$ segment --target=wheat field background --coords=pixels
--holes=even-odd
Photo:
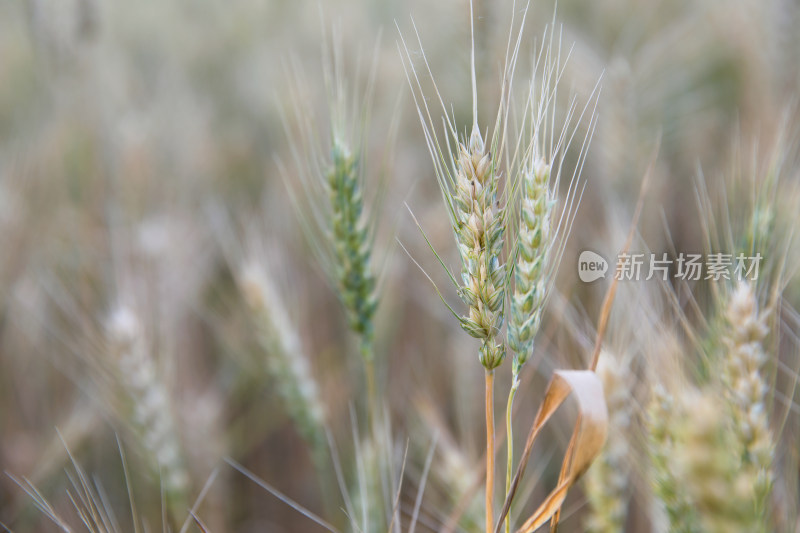
[[[597,379],[604,387],[605,443],[585,475],[570,487],[558,518],[561,531],[800,532],[800,409],[796,391],[800,368],[800,285],[795,274],[800,254],[794,233],[800,219],[800,4],[792,0],[626,0],[535,2],[473,0],[444,0],[214,1],[5,0],[0,5],[0,526],[10,531],[485,531],[485,351],[492,338],[504,347],[515,284],[509,275],[497,330],[476,340],[442,302],[468,314],[442,263],[468,286],[470,273],[442,195],[421,119],[429,121],[443,147],[473,149],[472,35],[482,153],[500,160],[489,141],[504,85],[507,50],[525,13],[508,122],[515,125],[536,54],[552,35],[560,73],[551,108],[553,125],[567,118],[574,97],[573,144],[547,166],[553,211],[575,214],[546,284],[530,286],[548,290],[513,405],[515,468],[554,371],[588,369],[598,347]],[[509,515],[515,532],[559,482],[559,470],[580,408],[569,402],[551,418],[536,441]],[[761,254],[757,279],[678,279],[675,261],[681,254]],[[506,400],[517,355],[510,350],[493,375],[496,459],[493,519],[498,519],[506,493]],[[669,279],[612,280],[620,252],[669,257]],[[604,280],[581,282],[578,256],[589,249],[610,263]],[[518,224],[507,223],[499,253],[512,269]],[[503,188],[516,178],[503,169],[496,206],[525,206]],[[457,139],[447,139],[442,113],[454,120]],[[578,192],[568,189],[574,168],[581,168]],[[481,208],[485,222],[495,208],[494,197]],[[475,308],[488,313],[482,287]],[[612,286],[616,292],[610,309],[603,302]]]

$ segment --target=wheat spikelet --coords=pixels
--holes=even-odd
[[[327,453],[325,431],[325,411],[319,396],[318,386],[312,375],[308,362],[296,332],[287,314],[283,303],[277,291],[271,284],[263,266],[251,261],[242,266],[237,277],[237,283],[252,317],[252,323],[261,347],[265,351],[267,368],[272,376],[289,415],[302,436],[311,447],[317,464],[325,458]]]
[[[627,513],[629,456],[631,449],[627,437],[634,414],[632,387],[633,381],[628,367],[622,363],[616,355],[605,351],[600,356],[596,371],[603,384],[610,419],[609,434],[603,454],[595,462],[586,475],[586,490],[588,499],[592,509],[588,524],[588,530],[597,533],[615,533],[623,530]]]
[[[168,392],[159,378],[157,370],[146,343],[144,330],[136,313],[131,307],[120,305],[110,315],[105,325],[107,343],[115,364],[118,378],[128,397],[133,425],[142,444],[150,453],[155,466],[160,472],[167,495],[176,508],[185,500],[189,480],[179,439],[177,433]]]

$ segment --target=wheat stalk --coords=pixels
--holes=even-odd
[[[556,193],[548,181],[554,164],[560,173],[566,151],[575,135],[571,123],[575,109],[574,99],[569,105],[563,128],[554,134],[555,88],[563,72],[559,54],[552,53],[553,34],[543,56],[541,51],[534,64],[534,73],[544,57],[543,76],[530,82],[523,119],[513,142],[506,144],[507,118],[511,105],[510,90],[527,12],[526,4],[516,41],[512,46],[515,22],[512,18],[501,90],[501,100],[493,134],[488,148],[478,125],[478,102],[474,55],[474,27],[472,34],[471,58],[473,121],[469,139],[462,138],[456,132],[455,122],[434,85],[444,116],[445,136],[456,148],[455,157],[438,137],[408,46],[403,39],[404,64],[435,170],[457,245],[461,266],[460,281],[444,266],[468,311],[462,317],[451,309],[465,331],[480,340],[479,359],[485,370],[487,457],[486,487],[487,531],[492,530],[494,466],[494,370],[504,361],[506,349],[500,334],[505,317],[510,278],[503,254],[509,228],[519,227],[520,231],[511,248],[515,263],[515,293],[511,301],[507,343],[515,352],[512,384],[506,411],[508,435],[507,494],[509,489],[513,461],[513,437],[511,418],[513,399],[519,384],[519,370],[529,356],[546,298],[546,287],[550,284],[575,212],[578,177],[586,155],[586,148],[595,124],[593,113],[570,184],[567,201],[554,229],[551,216]],[[522,191],[519,224],[510,216],[509,200],[519,185]],[[502,162],[509,177],[502,194],[498,192]],[[422,56],[429,75],[430,69],[423,51]],[[550,252],[556,260],[548,262]],[[544,160],[545,147],[549,158]]]
[[[478,126],[478,101],[475,64],[473,9],[470,1],[471,47],[471,70],[473,113],[473,122],[469,139],[459,138],[453,120],[440,97],[448,134],[458,150],[455,155],[445,152],[438,139],[422,88],[409,51],[403,39],[404,66],[413,94],[434,166],[435,172],[449,215],[452,230],[455,237],[461,264],[461,283],[445,268],[457,289],[460,298],[467,307],[467,314],[460,316],[451,310],[467,333],[481,341],[478,353],[479,361],[485,370],[486,474],[486,533],[493,530],[494,480],[495,470],[494,371],[505,359],[505,347],[499,334],[504,318],[507,277],[502,255],[506,225],[506,209],[498,202],[499,163],[490,155],[499,151],[502,131],[503,109],[501,104],[489,151]],[[509,73],[508,64],[504,76]]]

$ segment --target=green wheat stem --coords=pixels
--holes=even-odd
[[[369,416],[373,430],[377,429],[377,420],[378,400],[377,395],[374,357],[364,357],[365,380],[366,382],[368,406],[367,407]]]
[[[515,364],[512,373],[512,384],[510,388],[507,402],[506,415],[507,443],[507,454],[506,477],[505,493],[506,495],[510,492],[513,473],[513,453],[514,455],[512,415],[513,409],[513,404],[519,385],[519,373]],[[506,533],[510,533],[511,523],[508,514],[505,521],[505,527]]]

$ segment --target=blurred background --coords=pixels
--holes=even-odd
[[[374,64],[373,102],[366,126],[365,188],[380,197],[373,259],[380,294],[375,329],[376,381],[386,414],[390,464],[405,463],[398,505],[407,523],[420,485],[427,481],[418,530],[440,532],[471,493],[482,459],[482,374],[475,341],[464,333],[409,255],[432,277],[452,305],[460,302],[406,207],[406,203],[447,265],[457,265],[457,255],[398,49],[400,34],[418,54],[414,24],[443,97],[464,130],[471,121],[469,4],[466,0],[394,1],[177,0],[173,1],[15,0],[0,2],[0,471],[0,521],[12,531],[52,531],[59,527],[49,514],[82,530],[71,500],[92,493],[110,531],[181,529],[187,508],[197,501],[196,515],[209,531],[324,531],[229,465],[229,457],[340,530],[352,529],[341,503],[374,452],[362,442],[368,418],[358,349],[319,257],[303,230],[308,221],[291,200],[296,169],[292,101],[308,106],[316,132],[328,133],[323,68],[326,42],[333,32],[340,38],[345,77],[355,88],[366,86]],[[607,282],[580,283],[575,265],[584,248],[613,259],[625,241],[646,168],[656,156],[634,248],[659,252],[699,252],[745,238],[754,209],[773,207],[769,235],[789,235],[797,222],[798,89],[800,85],[800,4],[793,0],[609,0],[589,2],[560,0],[556,17],[567,66],[559,90],[584,105],[602,76],[597,125],[583,172],[586,187],[536,349],[517,402],[518,437],[524,438],[552,369],[586,367]],[[713,292],[701,282],[690,291],[643,282],[621,287],[608,339],[633,375],[625,433],[630,435],[628,490],[623,531],[661,531],[647,485],[641,425],[647,375],[660,372],[651,350],[667,316],[684,318],[702,332]],[[247,295],[238,289],[244,261],[261,261],[279,295],[266,306],[279,306],[304,362],[291,371],[309,381],[297,389],[321,402],[329,431],[317,448],[336,450],[335,458],[314,452],[271,356],[248,317]],[[482,127],[494,116],[511,15],[523,8],[509,1],[475,0],[475,40]],[[572,423],[567,415],[556,419],[534,452],[528,504],[535,507],[555,478]],[[777,283],[787,306],[797,306],[794,249],[785,239],[763,254],[785,273]],[[553,17],[554,3],[535,1],[528,16],[519,77],[529,72],[533,43]],[[592,511],[579,485],[565,506],[563,529],[585,531]],[[783,408],[795,407],[793,369],[775,378]],[[784,506],[793,517],[798,471],[788,466]],[[791,366],[797,346],[775,340],[775,354]],[[786,409],[785,437],[796,444],[796,409]],[[499,405],[510,382],[507,364],[498,375]],[[676,326],[668,335],[675,343],[695,344]],[[437,434],[434,468],[425,473],[425,459]],[[778,332],[798,331],[780,310]],[[463,512],[457,530],[474,530]],[[683,350],[690,367],[696,356]]]

